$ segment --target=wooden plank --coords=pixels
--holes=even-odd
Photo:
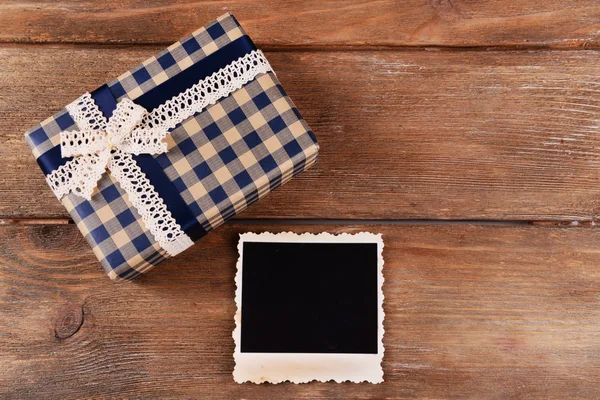
[[[298,226],[229,224],[207,236],[189,251],[167,262],[133,283],[116,284],[105,278],[88,247],[73,225],[0,227],[0,397],[25,399],[60,398],[131,398],[311,398],[546,398],[597,398],[600,390],[600,271],[600,231],[587,228],[514,227],[449,225],[439,226]],[[383,233],[385,266],[385,381],[382,385],[318,383],[303,385],[240,385],[232,382],[233,352],[234,279],[237,235],[248,230],[357,232],[365,230]]]
[[[283,46],[362,45],[407,46],[537,46],[564,48],[578,48],[595,47],[599,45],[598,21],[600,17],[600,6],[593,0],[559,1],[514,0],[509,3],[499,0],[477,2],[461,0],[411,0],[400,2],[391,0],[361,1],[257,1],[201,2],[193,0],[156,0],[141,2],[135,0],[77,1],[9,0],[0,5],[0,40],[6,42],[157,43],[172,43],[227,11],[233,12],[259,45],[278,47]]]
[[[478,219],[532,220],[594,220],[600,200],[600,137],[598,133],[600,98],[596,77],[600,75],[597,52],[368,52],[314,52],[268,53],[269,57],[282,82],[317,135],[323,148],[318,165],[242,213],[243,218]],[[0,48],[0,156],[4,166],[0,171],[0,217],[11,218],[31,217],[60,218],[68,216],[49,190],[22,137],[24,130],[60,109],[82,93],[92,89],[154,53],[158,48],[105,48],[61,46],[10,46]]]

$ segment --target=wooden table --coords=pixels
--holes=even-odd
[[[0,219],[0,397],[9,399],[196,398],[234,399],[325,398],[600,398],[600,231],[594,227],[600,207],[600,7],[595,0],[520,0],[296,1],[90,0],[74,1],[4,0],[0,2]],[[23,139],[23,132],[86,91],[91,90],[228,10],[233,12],[271,61],[279,77],[322,143],[319,164],[199,242],[193,249],[165,263],[136,282],[116,284],[105,278],[89,248],[47,186]],[[232,381],[235,244],[240,231],[382,232],[385,242],[385,384],[335,383],[239,385]]]

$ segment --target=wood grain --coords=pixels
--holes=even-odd
[[[472,52],[356,51],[348,52],[279,52],[267,54],[283,84],[321,141],[322,149],[319,164],[243,213],[242,218],[411,219],[595,220],[600,204],[600,138],[598,134],[600,98],[596,77],[600,75],[597,52],[536,51],[532,52]],[[19,46],[0,47],[0,155],[5,167],[0,170],[0,218],[62,218],[68,215],[50,192],[22,137],[24,130],[47,117],[84,92],[98,86],[156,52],[160,47],[99,48],[84,46]]]
[[[272,47],[307,46],[347,46],[364,45],[387,46],[503,46],[573,48],[597,47],[600,39],[599,29],[600,7],[595,0],[550,0],[542,2],[533,0],[513,0],[509,3],[499,0],[480,2],[465,0],[421,0],[395,1],[391,0],[351,1],[334,0],[256,1],[235,0],[226,2],[186,0],[107,0],[100,2],[92,0],[76,1],[4,0],[0,6],[0,42],[148,43],[170,44],[226,12],[233,12],[248,32],[260,45]]]
[[[74,225],[0,226],[0,397],[9,399],[80,398],[196,398],[227,399],[303,398],[312,399],[347,398],[546,398],[597,398],[600,391],[600,280],[600,231],[587,228],[520,227],[351,225],[341,226],[227,225],[212,233],[187,252],[168,261],[134,283],[116,284],[106,278]],[[355,232],[365,230],[383,233],[385,266],[385,382],[381,384],[238,385],[232,381],[233,353],[234,278],[237,234],[249,230]]]

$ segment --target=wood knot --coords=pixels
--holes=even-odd
[[[81,235],[74,225],[68,226],[60,224],[55,225],[47,225],[35,226],[35,228],[31,230],[31,240],[36,247],[44,249],[45,253],[52,252],[59,252],[64,253],[65,250],[70,250],[81,246]]]
[[[76,334],[82,326],[84,322],[84,312],[83,307],[69,306],[60,311],[55,326],[55,336],[61,340],[69,338]]]

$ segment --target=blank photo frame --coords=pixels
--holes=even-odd
[[[341,234],[247,233],[240,235],[236,280],[236,327],[233,333],[235,344],[234,358],[236,363],[233,374],[235,382],[276,383],[287,381],[298,383],[313,381],[343,381],[379,383],[383,381],[382,361],[384,352],[383,339],[383,241],[381,235],[363,232],[355,234]]]

